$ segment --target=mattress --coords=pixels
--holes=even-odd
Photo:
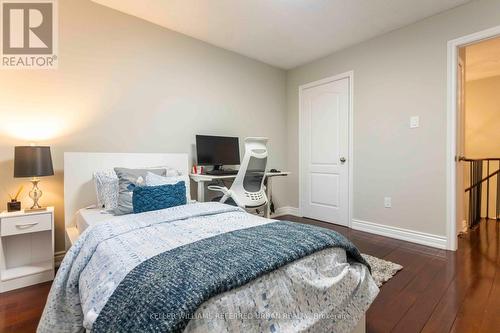
[[[115,218],[117,217],[113,215],[100,208],[83,208],[78,210],[76,214],[76,224],[79,234],[81,234],[89,227],[104,221]]]

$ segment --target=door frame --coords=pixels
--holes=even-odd
[[[500,26],[495,27],[464,36],[448,41],[447,46],[447,141],[447,196],[446,200],[447,204],[447,226],[446,230],[447,238],[447,244],[446,246],[448,250],[456,251],[457,247],[457,236],[456,229],[457,208],[456,164],[455,159],[457,155],[457,117],[458,113],[457,108],[457,92],[458,80],[457,76],[458,58],[458,49],[464,46],[500,36]]]
[[[298,170],[299,174],[299,212],[300,216],[303,216],[303,191],[304,183],[302,169],[302,158],[303,154],[302,149],[302,139],[301,120],[303,96],[303,91],[309,88],[326,84],[332,82],[347,78],[349,80],[348,113],[348,154],[347,158],[349,163],[348,166],[348,218],[347,225],[350,229],[352,227],[353,209],[353,166],[354,162],[353,157],[353,89],[354,71],[352,70],[340,74],[328,77],[315,81],[304,84],[299,86],[299,117],[298,121],[299,157],[299,166]]]

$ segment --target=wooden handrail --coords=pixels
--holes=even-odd
[[[469,187],[470,188],[465,189],[465,193],[466,192],[470,191],[473,188],[479,185],[483,182],[496,175],[499,173],[500,173],[500,169],[496,171],[483,179]]]
[[[474,159],[466,158],[462,158],[459,160],[467,162],[480,161],[500,161],[500,158],[484,158]]]

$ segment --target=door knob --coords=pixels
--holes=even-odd
[[[345,163],[346,162],[346,158],[344,157],[340,157],[340,161],[341,163]]]

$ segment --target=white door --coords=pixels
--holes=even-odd
[[[300,118],[300,152],[301,210],[303,216],[324,221],[347,226],[348,222],[349,186],[348,172],[349,126],[349,82],[350,78],[346,77],[341,79],[307,88],[302,88],[301,93]]]
[[[463,47],[459,53],[457,73],[457,131],[456,129],[457,140],[456,153],[457,157],[465,157],[465,77],[465,50]],[[466,171],[466,167],[464,162],[457,158],[456,161],[456,185],[457,193],[456,232],[466,231],[467,224],[466,217],[468,218],[466,212],[468,208],[468,201],[466,200],[465,185],[469,183],[469,175]]]

